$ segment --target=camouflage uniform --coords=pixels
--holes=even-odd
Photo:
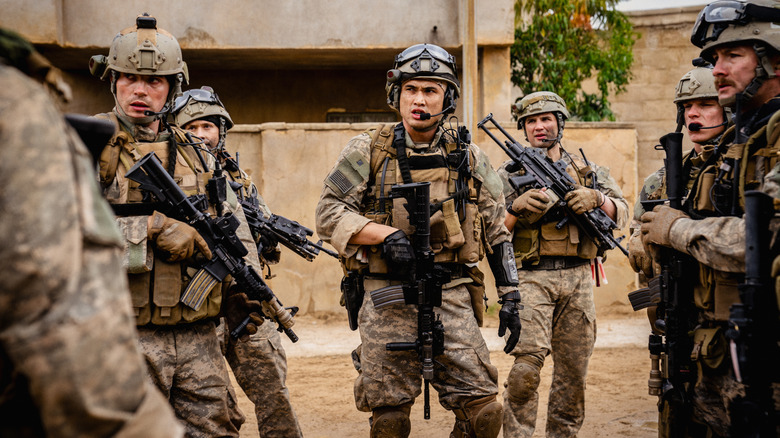
[[[549,437],[575,437],[584,419],[584,397],[587,368],[596,338],[596,315],[593,297],[593,280],[588,259],[571,254],[581,253],[585,236],[571,224],[559,231],[553,227],[561,219],[547,216],[532,225],[520,217],[514,228],[514,244],[524,308],[520,312],[523,328],[519,343],[511,353],[515,358],[515,364],[507,379],[504,397],[504,437],[531,437],[535,429],[538,400],[539,373],[547,355],[552,354],[554,363],[553,378],[549,396],[546,432]],[[619,187],[609,173],[609,169],[589,162],[590,168],[597,174],[600,191],[615,203],[618,229],[624,227],[628,219],[628,206]],[[510,174],[508,168],[514,163],[510,160],[502,164],[498,172],[504,182],[504,194],[508,206],[520,195],[508,183],[509,177],[525,173],[521,170]],[[572,165],[573,158],[578,169],[586,169],[585,163],[564,153],[561,158],[568,163],[567,172],[580,184],[585,185],[584,172],[578,173]],[[535,243],[523,238],[520,234],[525,229],[538,236]],[[568,239],[575,246],[575,252],[562,248],[560,243]],[[535,266],[537,260],[542,264],[549,260],[553,265],[543,267]]]
[[[286,385],[287,367],[286,355],[281,342],[281,337],[272,321],[265,321],[255,334],[250,335],[248,340],[240,342],[231,342],[225,336],[223,351],[239,385],[254,405],[260,436],[302,437],[300,426],[291,402],[289,391]],[[257,193],[257,189],[243,170],[239,170],[240,174],[229,173],[232,180],[245,183],[239,195],[256,199],[259,210],[267,219],[272,213],[261,196]],[[278,244],[274,247],[265,249],[260,258],[261,264],[276,264],[279,260],[281,250]],[[218,332],[227,336],[224,322],[218,327]]]
[[[207,300],[197,312],[179,303],[179,296],[196,270],[185,263],[165,263],[154,255],[151,243],[147,243],[147,215],[128,215],[117,219],[125,237],[126,255],[141,345],[147,360],[150,374],[157,385],[169,398],[179,417],[186,422],[188,434],[192,436],[238,436],[238,427],[244,418],[231,418],[228,393],[231,389],[227,371],[218,342],[214,321],[219,312],[222,299],[222,286],[218,285],[209,292]],[[116,112],[102,116],[116,122],[120,131],[104,150],[101,159],[101,181],[104,187],[104,192],[110,203],[133,207],[144,203],[133,198],[132,186],[124,176],[133,159],[140,158],[142,150],[152,147],[145,145],[169,143],[171,134],[165,132],[155,134],[140,126],[128,124]],[[203,171],[191,148],[183,146],[176,155],[176,181],[186,190],[204,192],[202,185]],[[256,249],[244,215],[233,193],[228,190],[228,201],[223,204],[224,211],[233,213],[241,223],[236,233],[249,252],[244,260],[260,273]],[[173,280],[176,290],[165,291],[169,287],[144,278],[149,275],[148,266],[153,266],[155,271],[163,265],[169,270],[181,271],[181,280]],[[150,299],[150,294],[163,294],[163,298],[157,297]],[[121,156],[111,164],[114,152]],[[167,167],[167,158],[163,156],[163,165]],[[113,174],[109,173],[113,165],[116,169]]]
[[[718,436],[730,436],[730,405],[736,397],[745,395],[745,386],[735,380],[731,366],[731,356],[724,335],[729,326],[729,310],[732,304],[741,302],[737,286],[744,281],[745,263],[745,222],[742,216],[726,216],[702,217],[714,213],[708,195],[710,187],[702,186],[686,210],[693,218],[681,218],[675,221],[669,230],[669,241],[674,249],[694,257],[700,264],[700,286],[694,290],[694,301],[699,312],[699,324],[694,335],[694,351],[692,355],[700,374],[693,389],[693,419]],[[747,146],[734,143],[734,127],[730,128],[724,135],[721,150],[728,150],[727,156],[740,156],[746,169],[741,179],[741,189],[765,191],[777,198],[777,175],[780,168],[776,159],[780,144],[776,138],[769,140],[766,127],[772,116],[780,114],[780,98],[774,98],[752,113],[742,116],[747,120],[755,120],[746,130],[748,134]],[[716,171],[720,162],[703,170],[696,182],[706,181],[705,175]],[[775,407],[780,406],[780,386],[774,384]],[[707,336],[696,337],[706,329],[713,333]],[[777,118],[773,118],[776,127]]]
[[[0,436],[71,436],[164,437],[183,436],[183,430],[165,401],[147,379],[132,320],[127,282],[121,263],[122,242],[110,210],[102,199],[94,178],[93,165],[87,150],[68,127],[42,88],[0,61],[0,139],[4,152],[0,165],[0,181],[4,189],[0,204],[3,217],[0,221],[0,261],[2,265],[0,306]]]
[[[359,410],[368,412],[381,407],[411,404],[421,392],[420,362],[417,353],[412,351],[388,352],[385,347],[387,342],[412,341],[417,337],[417,311],[414,305],[391,305],[376,310],[370,293],[384,287],[400,287],[401,282],[388,280],[366,273],[364,280],[365,295],[358,317],[362,345],[353,353],[359,373],[354,389],[356,405]],[[478,327],[467,286],[472,280],[457,276],[442,289],[442,306],[435,309],[443,324],[445,332],[444,353],[436,358],[435,379],[431,382],[438,392],[441,405],[449,410],[461,410],[469,400],[484,396],[495,396],[497,392],[497,370],[490,362],[488,349]],[[317,209],[317,233],[325,241],[334,246],[343,259],[350,258],[368,247],[350,244],[349,239],[372,220],[362,215],[367,208],[364,203],[370,194],[376,193],[376,185],[369,186],[368,168],[350,182],[355,184],[345,192],[325,183]],[[478,209],[483,221],[485,241],[492,245],[508,241],[509,235],[503,224],[504,208],[500,182],[485,154],[473,143],[469,152],[478,159],[472,164],[472,177],[481,187],[478,191]],[[358,163],[371,163],[372,147],[372,130],[353,138],[342,152],[334,169]],[[406,146],[413,156],[425,153],[443,154],[443,128],[439,127],[432,144],[416,144],[405,134]],[[391,184],[400,183],[401,175],[397,171],[395,178]]]

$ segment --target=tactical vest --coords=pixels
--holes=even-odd
[[[431,216],[430,229],[430,244],[435,255],[434,262],[456,264],[477,263],[484,257],[486,244],[484,225],[477,206],[480,182],[472,177],[467,179],[464,197],[466,202],[462,203],[452,197],[457,191],[458,170],[448,166],[446,155],[457,149],[457,143],[443,143],[440,139],[440,147],[422,153],[406,148],[412,182],[430,181],[430,197],[432,206],[441,207]],[[398,164],[396,149],[393,144],[395,124],[386,124],[366,131],[371,137],[370,173],[366,192],[362,200],[361,214],[375,222],[401,229],[408,235],[412,235],[414,231],[408,220],[408,214],[403,205],[405,200],[388,198],[392,186],[404,183]],[[361,271],[374,274],[388,274],[388,268],[381,253],[381,245],[364,246],[366,251],[343,261],[343,267],[348,271]],[[468,157],[473,167],[477,158],[469,147]]]
[[[760,189],[765,175],[777,164],[780,150],[780,110],[770,118],[769,122],[750,136],[744,144],[731,144],[724,155],[702,169],[694,184],[696,192],[686,203],[687,212],[695,217],[723,216],[722,212],[718,212],[713,202],[717,175],[725,158],[741,159],[737,200],[739,211],[744,211],[744,191]],[[694,298],[696,306],[705,312],[705,318],[720,321],[729,320],[729,309],[731,304],[740,302],[738,286],[744,279],[744,274],[727,272],[710,267],[700,263],[700,280],[701,286],[694,291]],[[724,134],[720,147],[734,141],[736,129],[732,126]],[[775,199],[775,211],[779,204]],[[777,288],[780,292],[780,281]]]
[[[195,267],[179,262],[170,263],[155,255],[152,246],[148,244],[145,223],[150,212],[143,211],[145,205],[144,192],[138,188],[139,184],[124,177],[128,169],[149,152],[154,152],[161,161],[164,168],[169,169],[170,141],[138,142],[125,129],[113,113],[98,117],[109,119],[119,127],[118,131],[101,154],[99,174],[108,201],[114,206],[118,216],[137,216],[137,221],[131,221],[124,231],[127,242],[128,276],[133,308],[135,312],[137,325],[174,325],[194,322],[219,315],[222,298],[222,286],[220,282],[209,291],[206,299],[199,309],[193,309],[180,303],[180,297],[192,277],[198,271]],[[206,182],[211,174],[205,172],[193,148],[177,145],[177,150],[173,178],[186,195],[206,195]],[[172,127],[176,140],[180,143],[187,142],[183,129]],[[120,204],[128,213],[123,215],[116,204]],[[213,205],[209,204],[208,211],[214,215]],[[133,213],[134,205],[138,205],[137,213]]]
[[[580,231],[573,221],[567,221],[561,228],[556,227],[564,216],[562,208],[555,206],[538,221],[531,224],[521,219],[516,222],[513,231],[513,243],[515,259],[519,269],[523,262],[534,263],[542,256],[576,256],[585,259],[590,259],[599,255],[597,246],[587,235]],[[581,185],[590,187],[595,171],[577,158],[571,157],[576,163],[576,168],[570,164],[566,169],[568,174]],[[520,173],[525,174],[521,169]]]

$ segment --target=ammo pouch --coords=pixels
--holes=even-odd
[[[717,370],[722,366],[727,356],[728,344],[721,327],[715,327],[711,328],[696,328],[693,335],[693,349],[691,353],[691,360],[696,363],[699,370],[699,379],[701,379],[705,370]]]
[[[694,289],[694,302],[697,307],[705,311],[709,314],[709,318],[718,321],[728,321],[730,316],[730,306],[741,301],[739,295],[738,285],[741,281],[742,274],[729,273],[712,269],[702,264],[699,264],[699,270],[700,280],[698,285]]]

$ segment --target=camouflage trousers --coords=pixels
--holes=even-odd
[[[287,362],[279,333],[272,322],[267,321],[258,328],[258,332],[252,335],[244,342],[227,342],[225,326],[224,321],[218,328],[218,334],[223,343],[223,351],[239,385],[254,405],[260,437],[280,437],[291,438],[302,437],[300,426],[291,402],[289,391],[286,386]],[[239,410],[236,405],[233,410]]]
[[[519,288],[524,309],[520,311],[522,330],[519,343],[511,353],[516,359],[516,364],[523,362],[540,371],[546,356],[552,354],[554,365],[548,404],[546,437],[576,437],[584,419],[585,382],[588,363],[594,347],[596,335],[595,310],[591,272],[588,264],[576,267],[557,270],[520,270],[519,275]],[[534,385],[514,375],[517,371],[514,367],[505,383],[504,402],[504,423],[503,428],[505,437],[531,437],[535,429],[538,404],[538,377]]]
[[[164,327],[138,327],[141,350],[146,360],[150,377],[172,406],[177,417],[184,423],[187,436],[195,438],[226,437],[239,437],[239,425],[234,424],[228,404],[228,390],[232,390],[226,365],[220,350],[214,323],[209,321],[201,323]]]
[[[358,319],[362,345],[353,354],[359,374],[355,382],[354,391],[356,406],[361,411],[368,412],[379,407],[397,406],[414,401],[420,395],[422,380],[420,359],[415,351],[387,351],[385,345],[390,342],[414,342],[417,337],[417,309],[415,305],[393,304],[376,310],[370,292],[391,285],[387,280],[365,278],[364,285],[366,292]],[[444,326],[444,353],[436,358],[432,387],[438,392],[440,404],[447,410],[461,409],[468,400],[497,394],[497,368],[490,363],[489,351],[478,327],[473,312],[469,293],[464,284],[442,290],[442,306],[434,309]],[[400,287],[397,282],[393,282],[396,287]]]

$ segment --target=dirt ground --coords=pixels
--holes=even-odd
[[[357,374],[348,355],[359,342],[358,332],[350,332],[342,315],[297,316],[295,330],[301,340],[295,344],[284,341],[288,359],[288,387],[305,437],[330,437],[347,438],[368,436],[368,413],[356,411],[352,394],[353,382]],[[646,345],[648,332],[646,318],[622,309],[598,316],[598,337],[596,348],[590,361],[586,397],[586,417],[579,436],[604,438],[621,437],[649,438],[657,436],[655,397],[648,396],[647,387],[649,360]],[[412,410],[412,437],[448,437],[454,423],[454,415],[442,408],[438,403],[435,391],[431,390],[431,420],[423,420],[422,397],[418,398]],[[513,364],[513,358],[502,352],[502,342],[496,335],[497,317],[487,319],[483,332],[491,352],[491,361],[498,367],[501,386]],[[553,363],[549,357],[542,372],[536,436],[543,437],[547,402]],[[251,403],[238,388],[241,409],[248,418],[241,431],[241,438],[259,437]]]

